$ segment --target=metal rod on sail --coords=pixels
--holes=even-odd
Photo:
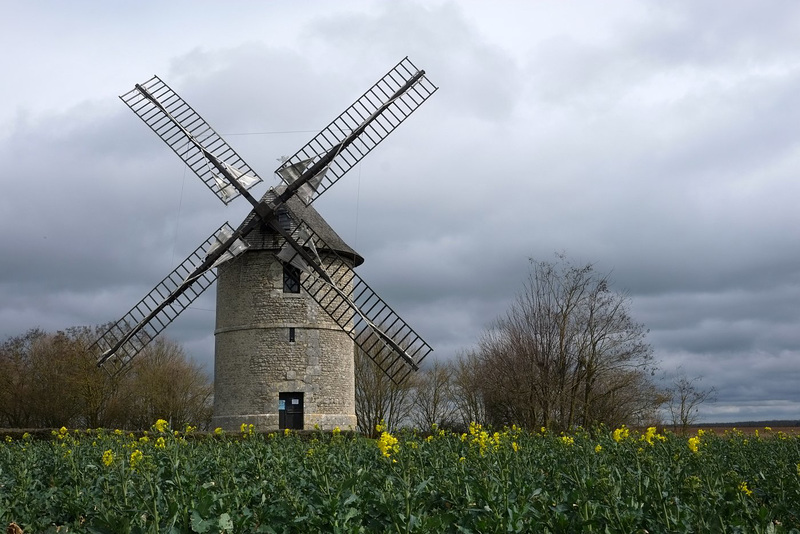
[[[215,155],[210,152],[176,119],[169,112],[142,84],[135,84],[135,88],[146,98],[164,113],[184,134],[188,139],[203,155],[207,160],[211,162],[218,171],[227,179],[230,184],[236,188],[238,192],[246,198],[254,207],[258,205],[258,202],[230,171],[227,167],[223,165]]]

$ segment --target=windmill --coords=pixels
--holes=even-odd
[[[241,195],[253,206],[249,215],[235,228],[226,223],[220,227],[94,343],[99,365],[116,375],[218,278],[215,339],[215,379],[214,426],[235,430],[243,423],[254,423],[259,429],[355,426],[353,362],[355,344],[392,380],[400,384],[432,350],[352,269],[364,260],[334,232],[310,204],[344,175],[438,89],[405,57],[324,129],[275,170],[283,185],[269,188],[259,201],[248,191],[262,179],[185,101],[156,76],[119,97],[178,155],[225,205]]]

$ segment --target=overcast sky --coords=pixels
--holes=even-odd
[[[482,330],[506,309],[525,279],[530,259],[549,260],[563,250],[574,262],[591,262],[630,295],[633,317],[650,329],[649,339],[664,372],[682,369],[718,390],[718,402],[703,409],[704,421],[800,418],[800,120],[800,4],[685,0],[665,2],[441,2],[315,1],[293,2],[165,2],[3,1],[0,22],[0,173],[0,340],[38,326],[49,331],[118,319],[226,219],[235,226],[248,211],[244,199],[225,207],[117,97],[157,73],[194,107],[266,180],[254,192],[278,183],[272,172],[280,155],[290,155],[406,55],[441,89],[364,161],[314,203],[319,212],[366,260],[359,274],[446,359],[472,346]],[[215,291],[209,291],[166,330],[211,371]]]

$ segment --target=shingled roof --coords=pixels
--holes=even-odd
[[[364,263],[364,258],[348,245],[344,241],[312,206],[306,206],[295,194],[284,204],[296,222],[303,221],[327,244],[329,249],[344,257],[353,261],[354,267]],[[258,227],[245,237],[250,246],[250,250],[280,250],[284,240],[278,238],[277,234],[264,227]],[[286,188],[282,185],[267,191],[262,198],[262,201],[278,195]],[[243,224],[248,223],[256,214],[252,210]]]

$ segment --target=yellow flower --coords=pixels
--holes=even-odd
[[[599,444],[597,444],[594,450],[595,450],[596,454],[597,453],[601,452],[602,448],[603,447]]]
[[[574,438],[570,436],[562,436],[560,439],[564,444],[568,446],[572,446],[574,443]]]
[[[652,445],[657,435],[657,431],[656,427],[648,427],[646,433],[641,436],[640,440],[645,441],[649,444]]]
[[[332,435],[335,437],[340,435],[341,431],[339,427],[337,426],[335,426],[332,431]]]
[[[193,426],[187,423],[184,432],[187,434],[189,434],[197,430],[197,426]]]
[[[743,481],[739,483],[738,487],[739,491],[743,493],[748,496],[751,496],[753,492],[748,487],[746,482]]]
[[[284,431],[284,435],[288,437],[289,435],[290,437],[292,433],[291,429],[287,428],[285,428]]]
[[[109,466],[113,463],[114,459],[114,455],[112,450],[109,449],[104,452],[102,457],[102,461],[105,466]]]
[[[519,448],[519,447],[516,441],[513,441],[511,445],[514,452],[518,452]]]
[[[168,422],[166,420],[162,419],[158,419],[154,425],[155,430],[160,433],[165,432],[168,426]]]
[[[131,453],[130,458],[130,464],[131,468],[136,468],[141,462],[143,458],[143,454],[140,450],[136,449]]]
[[[164,437],[159,437],[156,442],[155,447],[158,448],[164,449],[165,447],[165,441]]]
[[[115,429],[114,432],[115,435],[123,435],[123,431],[120,429]]]
[[[221,427],[217,427],[216,429],[215,427],[214,433],[215,435],[220,436],[224,433],[223,429]]]
[[[8,436],[5,436],[5,440],[7,443],[11,443],[13,441],[11,437],[11,436],[6,435]]]
[[[399,444],[397,439],[388,432],[383,432],[381,436],[377,442],[377,445],[381,452],[384,457],[390,457],[392,453],[395,453],[399,451]]]
[[[467,459],[463,456],[462,455],[459,459],[459,462],[463,462]]]
[[[699,445],[701,441],[700,436],[696,436],[688,439],[688,446],[691,451],[695,453],[699,453]]]
[[[478,431],[481,427],[480,425],[476,425],[474,436],[472,440],[472,444],[477,445],[481,456],[485,455],[489,442],[490,444],[491,439],[488,432],[482,430]]]
[[[375,429],[377,433],[381,433],[385,431],[386,430],[386,426],[383,419],[382,418],[378,424],[377,423]]]
[[[619,442],[624,440],[628,438],[629,434],[629,429],[623,425],[619,428],[615,429],[613,433],[613,437],[614,441]]]
[[[139,442],[145,443],[149,442],[149,437],[147,436],[143,436],[139,438]]]
[[[254,425],[252,424],[242,423],[240,429],[241,433],[245,436],[252,436],[254,433]]]

